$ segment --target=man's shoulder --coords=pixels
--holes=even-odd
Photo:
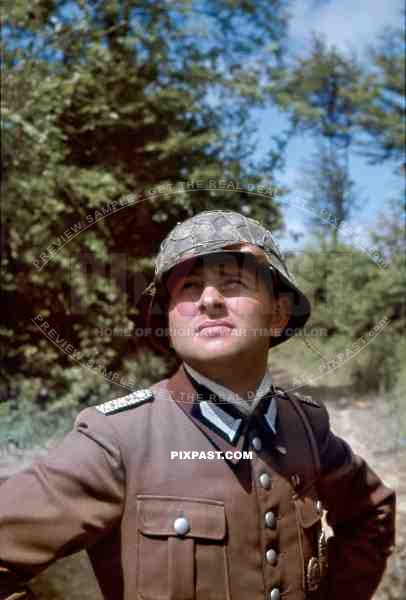
[[[129,428],[133,427],[134,420],[142,422],[149,419],[150,410],[162,397],[166,397],[166,385],[167,379],[162,379],[149,387],[140,389],[134,390],[127,394],[112,398],[98,404],[89,406],[81,410],[77,416],[75,422],[76,429],[81,428],[83,432],[92,430],[115,431],[125,432]]]
[[[110,415],[133,409],[147,402],[152,402],[154,398],[154,394],[152,388],[146,388],[142,389],[136,390],[129,394],[115,398],[94,406],[96,410],[105,415]]]
[[[134,431],[134,420],[140,421],[141,428],[147,416],[141,407],[152,403],[154,399],[153,391],[149,388],[134,391],[126,395],[111,399],[105,402],[85,408],[79,412],[75,420],[74,429],[83,434],[94,439],[100,443],[105,444],[108,440],[114,444],[126,443],[126,441]]]
[[[287,390],[280,386],[274,386],[275,392],[282,397],[288,398],[294,401],[298,401],[305,406],[309,406],[321,409],[325,408],[324,404],[321,400],[316,399],[311,395],[304,394],[293,390]]]
[[[315,398],[311,395],[293,390],[286,390],[282,388],[276,388],[277,393],[283,398],[289,399],[292,404],[298,406],[298,417],[305,418],[310,424],[317,440],[321,442],[324,440],[330,428],[329,414],[325,405],[321,400]]]
[[[322,402],[318,400],[315,399],[312,395],[308,395],[298,392],[292,392],[293,397],[304,405],[307,406],[315,407],[319,409],[325,408]]]

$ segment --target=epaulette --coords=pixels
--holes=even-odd
[[[98,411],[106,415],[112,414],[132,408],[152,399],[153,395],[152,389],[145,389],[137,390],[125,396],[113,399],[104,403],[94,406]]]
[[[321,407],[320,403],[315,400],[314,400],[312,396],[308,395],[301,394],[297,392],[293,392],[293,396],[302,402],[306,404],[320,408]]]

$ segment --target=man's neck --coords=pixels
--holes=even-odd
[[[225,366],[217,364],[210,365],[206,363],[200,364],[193,361],[188,362],[188,364],[199,373],[211,380],[223,386],[242,397],[243,399],[248,400],[252,399],[266,372],[266,363],[262,365],[256,365],[255,368],[251,365],[247,368],[240,368],[229,366]]]

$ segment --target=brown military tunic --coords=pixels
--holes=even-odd
[[[152,386],[153,395],[129,409],[124,401],[100,409],[88,408],[79,414],[74,429],[47,458],[3,484],[0,489],[0,600],[8,598],[27,580],[61,557],[86,547],[106,600],[299,600],[324,597],[333,600],[365,600],[370,598],[382,575],[394,535],[394,493],[386,487],[361,458],[353,455],[348,445],[330,431],[326,408],[306,399],[299,400],[274,388],[258,405],[253,415],[242,420],[237,437],[233,442],[199,410],[206,392],[181,369],[171,378]],[[199,456],[237,450],[252,451],[252,458],[171,459],[171,452],[199,452]],[[319,542],[322,505],[335,534],[328,542],[328,574],[323,573],[326,562]],[[278,409],[276,434],[268,425],[265,416],[273,397]],[[235,419],[234,407],[221,407]]]

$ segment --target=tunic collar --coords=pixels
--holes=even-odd
[[[236,465],[240,459],[235,457],[235,451],[242,450],[251,425],[255,422],[271,440],[277,432],[278,394],[272,384],[268,385],[269,377],[266,373],[263,380],[264,386],[260,385],[255,396],[255,405],[248,415],[241,411],[239,406],[224,400],[215,392],[216,388],[211,389],[202,383],[201,374],[198,375],[200,382],[191,375],[190,366],[183,363],[178,370],[165,384],[166,393],[170,396],[187,416],[217,448],[225,453],[228,449],[233,452],[232,457],[226,460]],[[257,393],[267,388],[267,392],[262,397]]]
[[[222,385],[210,379],[184,362],[183,364],[186,371],[195,382],[212,392],[221,402],[209,402],[214,398],[200,400],[199,405],[202,416],[218,428],[233,442],[237,436],[239,430],[244,416],[247,417],[254,413],[256,409],[266,395],[273,390],[272,378],[269,369],[267,368],[263,377],[252,399],[246,400],[237,393]],[[273,433],[276,433],[276,428],[277,406],[276,399],[272,398],[263,416],[266,420]],[[227,410],[226,403],[233,405],[239,411],[235,417]],[[237,415],[241,412],[241,416]]]
[[[254,411],[260,400],[270,389],[272,385],[272,378],[268,367],[255,393],[249,391],[249,398],[247,401],[237,393],[222,385],[210,379],[201,373],[197,371],[184,361],[184,367],[188,374],[198,383],[204,386],[213,392],[224,402],[229,402],[238,408],[241,413],[248,416]]]

